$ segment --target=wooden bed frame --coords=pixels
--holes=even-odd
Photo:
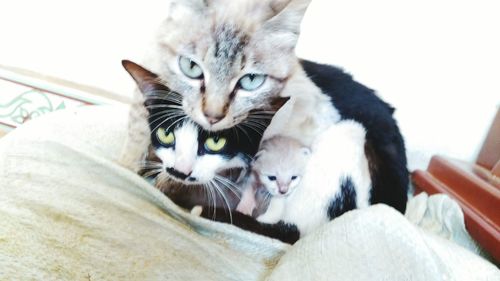
[[[412,179],[416,188],[416,193],[424,191],[429,194],[444,193],[455,199],[463,210],[466,227],[471,236],[491,255],[496,262],[500,264],[500,111],[499,109],[475,163],[469,163],[442,156],[433,156],[426,171],[416,170],[412,175]]]

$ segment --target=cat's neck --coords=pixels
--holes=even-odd
[[[291,100],[276,114],[264,137],[266,139],[276,135],[283,135],[295,138],[300,140],[307,145],[311,144],[314,138],[319,132],[324,130],[330,125],[340,120],[340,115],[333,105],[329,97],[322,92],[305,73],[298,61],[297,62],[294,73],[290,77],[280,96],[290,96]]]

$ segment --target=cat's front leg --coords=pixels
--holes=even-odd
[[[285,207],[285,198],[272,198],[269,204],[268,208],[265,213],[257,217],[257,221],[264,223],[273,224],[279,222],[282,218],[284,213]]]
[[[241,199],[239,203],[236,208],[236,210],[246,215],[247,215],[251,216],[253,211],[256,207],[255,193],[255,189],[251,186],[248,186],[243,192]]]
[[[273,238],[289,244],[294,244],[300,237],[300,233],[296,225],[282,221],[272,224],[262,223],[250,216],[237,212],[229,213],[225,208],[218,208],[212,209],[205,207],[204,208],[193,208],[192,213],[197,214],[201,210],[200,216],[212,220],[220,222],[232,224],[242,229]]]

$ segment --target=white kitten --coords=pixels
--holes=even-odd
[[[310,154],[310,149],[306,147],[298,141],[289,137],[275,136],[263,142],[258,152],[252,165],[252,171],[250,176],[246,182],[242,198],[237,208],[240,212],[251,215],[257,206],[268,202],[256,202],[256,196],[258,201],[265,201],[266,197],[272,197],[271,200],[277,200],[292,193],[295,188],[299,183],[304,173],[305,167]],[[266,190],[260,193],[260,189]],[[269,196],[262,196],[267,193]],[[276,209],[275,212],[280,212]]]
[[[365,145],[365,129],[357,122],[346,120],[331,126],[314,141],[308,160],[300,163],[286,163],[293,166],[304,165],[303,176],[299,184],[295,187],[293,192],[286,196],[273,196],[265,213],[256,219],[261,222],[273,224],[280,221],[297,226],[301,237],[338,216],[352,209],[368,207],[369,203],[371,184],[368,163],[364,149]],[[283,157],[288,157],[287,151],[281,151]],[[277,154],[269,155],[278,158]],[[268,158],[269,163],[274,163]],[[286,167],[283,163],[279,166]]]

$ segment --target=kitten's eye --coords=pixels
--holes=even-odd
[[[276,180],[276,176],[268,176],[268,179],[271,181],[275,181]]]
[[[292,176],[291,179],[292,181],[297,179],[297,176]]]
[[[165,145],[172,145],[175,141],[175,137],[173,133],[174,132],[167,132],[164,128],[160,128],[156,131],[156,135],[158,139],[160,142],[161,143]]]
[[[248,91],[252,91],[257,89],[263,85],[266,79],[266,75],[260,74],[247,74],[241,78],[238,82],[239,86],[244,90]]]
[[[179,56],[179,66],[182,72],[188,77],[192,79],[202,79],[203,77],[203,72],[200,66],[189,58],[181,56],[180,58]]]
[[[222,150],[225,146],[227,141],[226,140],[225,138],[218,138],[210,137],[205,141],[205,145],[204,146],[207,151],[212,152],[218,152]]]

